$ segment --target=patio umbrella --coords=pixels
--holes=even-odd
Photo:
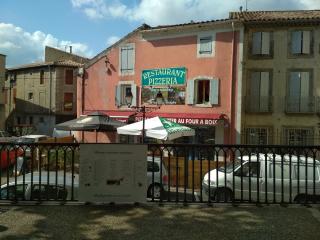
[[[153,117],[155,118],[145,119],[145,135],[148,137],[154,138],[162,140],[172,140],[180,137],[187,136],[195,136],[195,131],[188,127],[173,122],[161,117]],[[118,133],[118,134],[131,135],[142,135],[143,127],[143,120],[135,123],[116,128]]]
[[[57,130],[74,131],[93,131],[97,132],[108,131],[114,131],[119,127],[125,125],[125,124],[119,121],[113,119],[109,117],[109,116],[97,111],[98,112],[93,112],[85,116],[81,116],[78,118],[65,122],[56,125],[55,127]],[[96,136],[96,142],[97,140],[97,134]]]
[[[84,116],[80,116],[79,118],[58,124],[54,127],[58,130],[73,131],[109,131],[116,130],[116,128],[125,125],[125,124],[119,121],[115,120],[104,114],[100,112],[94,112]]]

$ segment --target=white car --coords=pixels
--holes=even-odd
[[[307,198],[308,201],[315,200],[320,201],[320,162],[309,157],[307,158],[303,156],[283,155],[283,161],[281,155],[267,154],[266,158],[264,153],[247,156],[243,156],[241,161],[239,157],[234,163],[230,162],[227,166],[212,170],[205,175],[202,184],[202,188],[205,195],[217,201],[230,201],[233,197],[236,199],[257,201],[258,196],[261,202],[266,200],[270,202],[274,200],[278,202],[282,201],[287,202],[291,201],[300,202]]]
[[[71,173],[66,173],[59,171],[58,172],[52,171],[49,172],[49,182],[48,179],[48,171],[41,171],[41,181],[39,172],[33,172],[33,177],[31,173],[30,173],[17,177],[17,182],[13,179],[10,180],[9,184],[5,184],[1,186],[1,196],[0,200],[6,200],[4,199],[13,200],[43,200],[41,201],[50,200],[71,200],[72,192],[72,177],[73,179],[73,187],[74,199],[77,199],[78,195],[79,181],[79,175],[74,173],[73,178]]]
[[[17,143],[24,144],[32,143],[36,143],[41,141],[46,140],[50,137],[49,136],[43,135],[23,135],[25,136],[21,136],[14,140],[16,141],[13,142]]]
[[[159,157],[156,157],[148,156],[147,165],[147,184],[148,188],[147,193],[147,197],[152,198],[153,195],[156,199],[160,198],[161,194],[163,191],[167,191],[168,183],[168,176],[167,171],[163,163],[162,166],[162,177],[160,175],[160,167],[161,161]]]

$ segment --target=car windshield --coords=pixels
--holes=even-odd
[[[18,138],[20,139],[16,139],[15,142],[18,143],[34,143],[35,141],[35,139],[31,138]]]
[[[227,163],[226,167],[224,166],[222,166],[218,168],[218,171],[223,172],[229,173],[233,172],[233,170],[237,169],[241,164],[242,163],[238,160],[233,161],[235,162],[230,161],[232,162]]]

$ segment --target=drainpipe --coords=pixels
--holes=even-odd
[[[51,113],[52,99],[52,76],[51,67],[52,66],[48,65],[49,71],[49,114],[51,117]]]
[[[81,91],[81,115],[83,115],[85,108],[84,102],[85,94],[85,76],[84,78],[85,73],[84,73],[85,71],[83,67],[82,79],[82,83],[81,81],[82,86]]]
[[[231,108],[230,115],[229,137],[229,144],[233,143],[233,137],[235,116],[234,112],[235,110],[235,95],[234,97],[235,90],[234,92],[236,82],[235,79],[234,73],[235,57],[235,33],[234,22],[231,23],[232,27],[232,42],[231,69],[231,79],[230,98],[230,104]]]

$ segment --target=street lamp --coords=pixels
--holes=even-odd
[[[131,91],[127,92],[125,98],[126,103],[128,106],[128,107],[136,109],[137,114],[139,112],[143,113],[142,114],[143,119],[142,133],[142,143],[145,143],[145,116],[146,112],[151,112],[152,110],[159,109],[163,103],[164,101],[163,96],[160,89],[156,95],[156,103],[158,107],[147,107],[143,105],[144,106],[139,107],[135,106],[131,106],[133,98],[133,95]]]

